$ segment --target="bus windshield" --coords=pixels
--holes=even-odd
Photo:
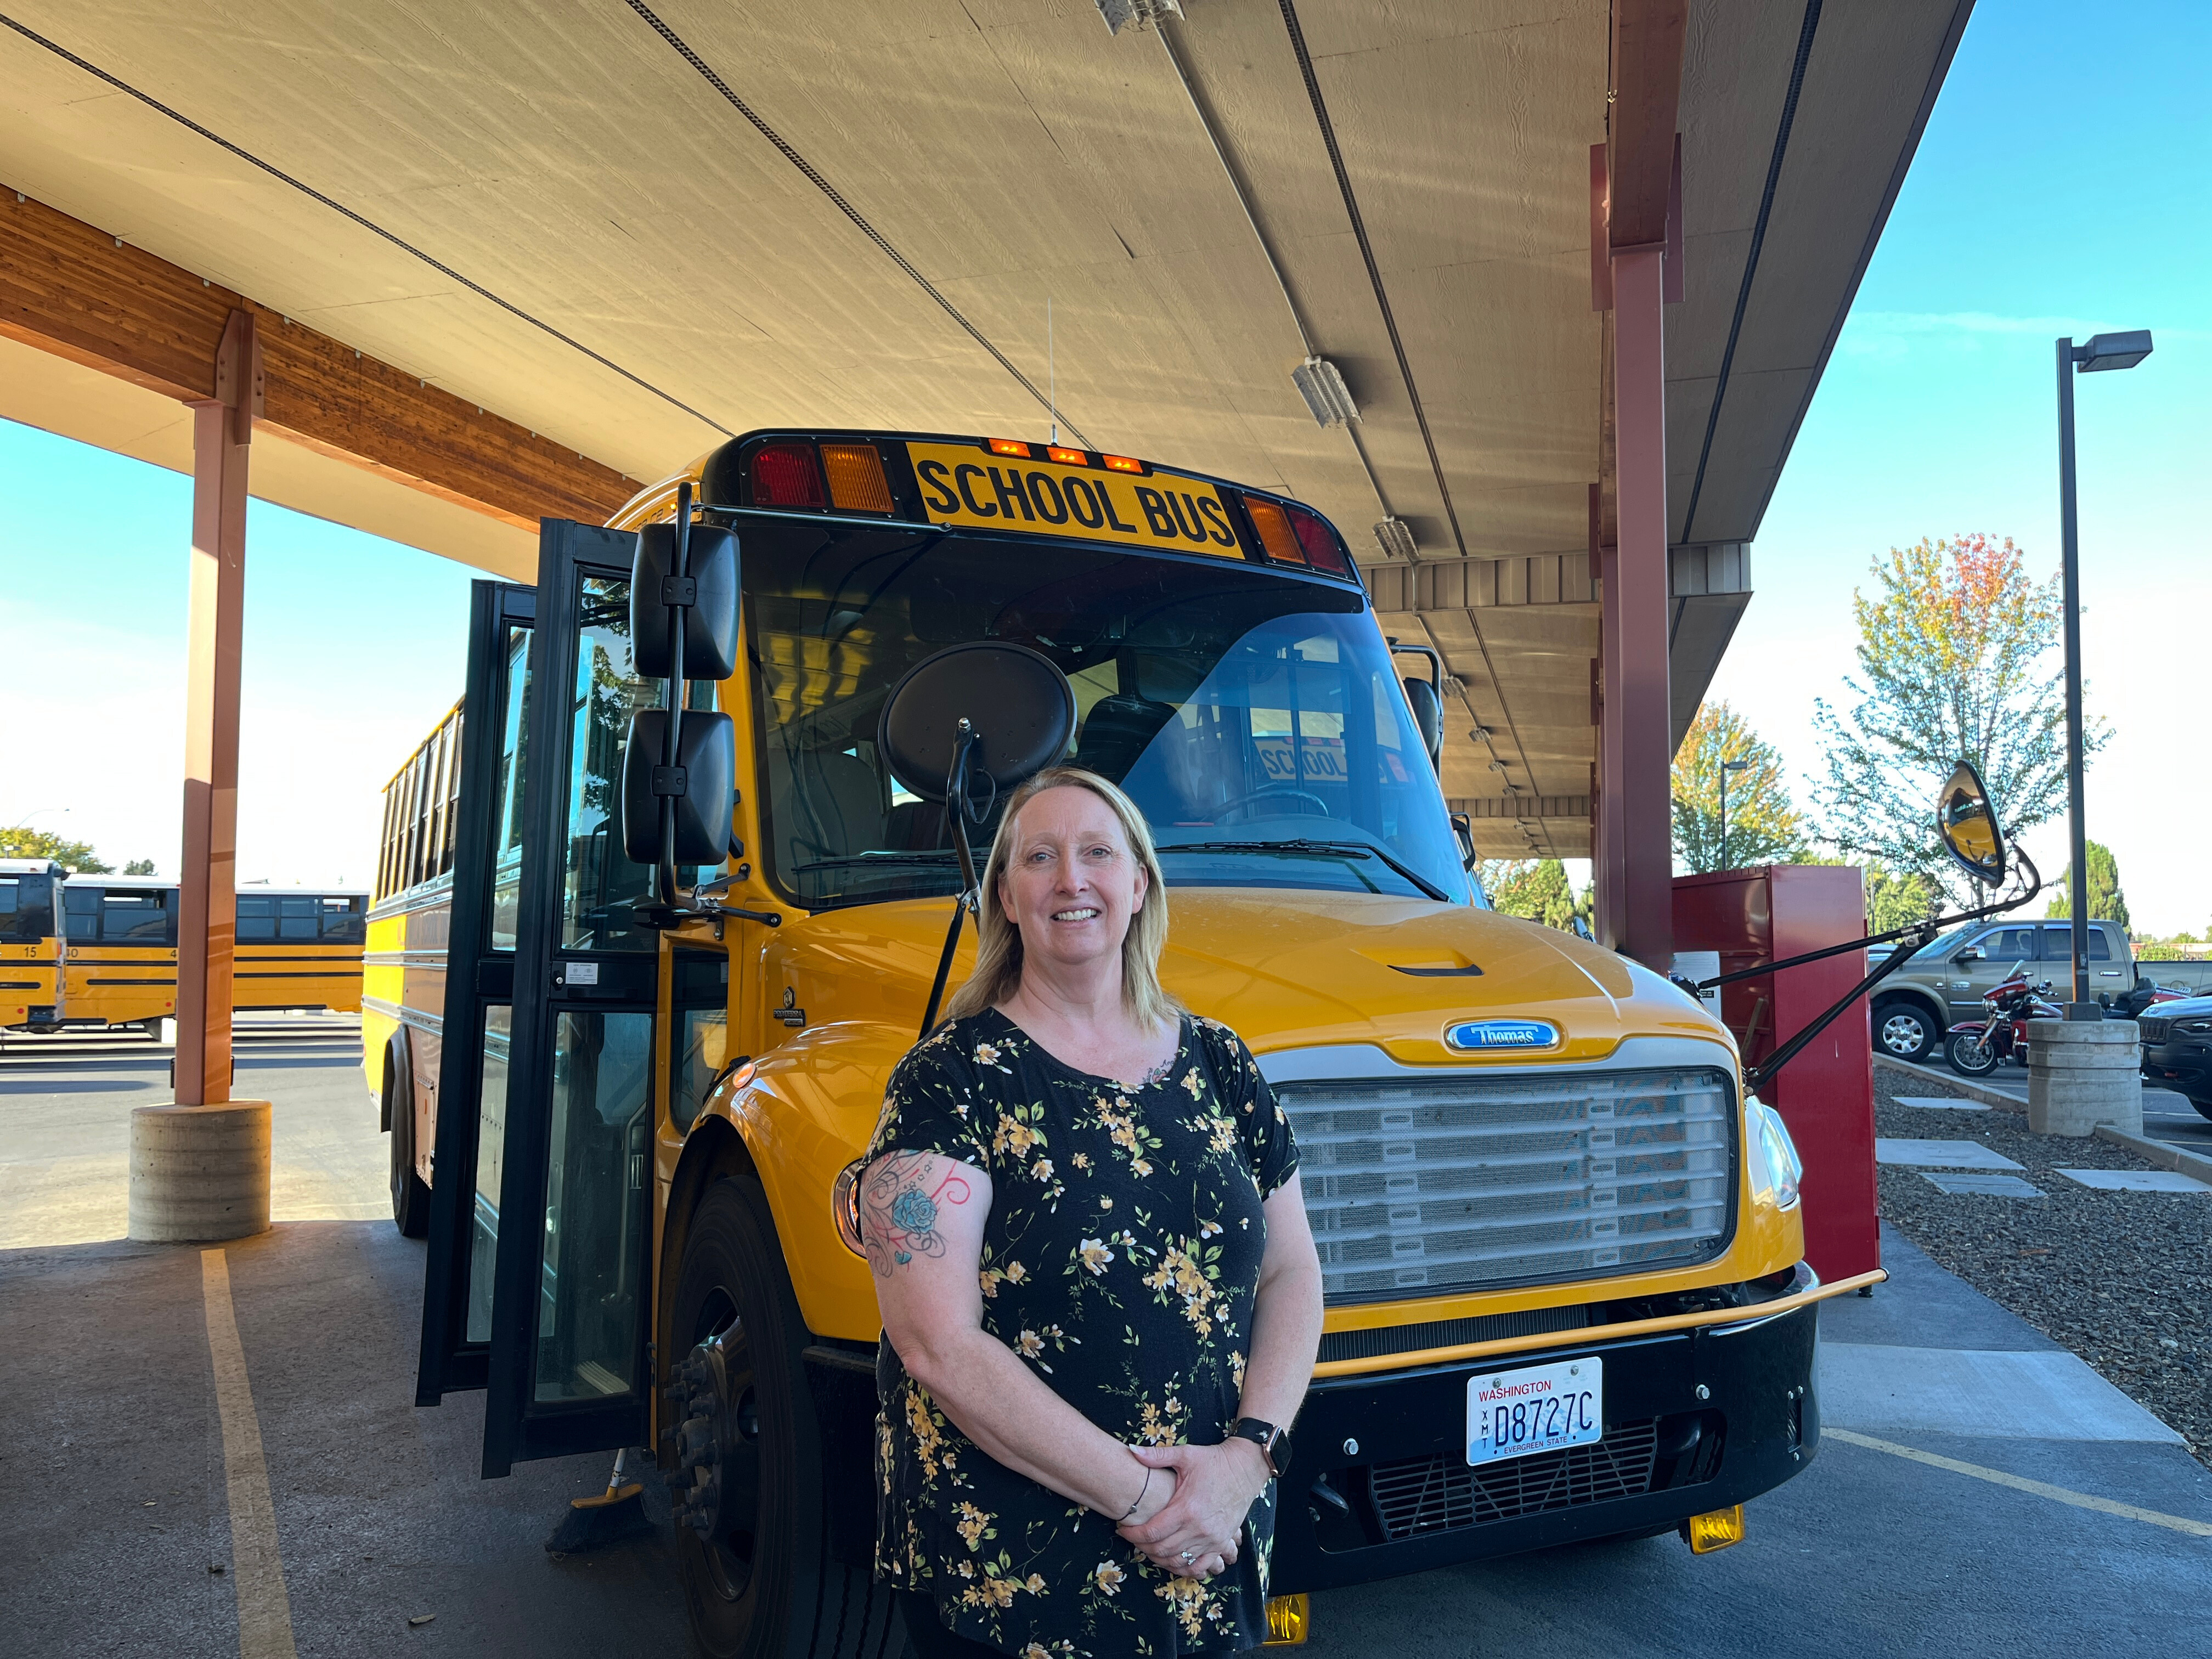
[[[941,806],[919,799],[889,776],[876,751],[884,698],[912,665],[948,645],[988,637],[1039,649],[1068,675],[1079,715],[1071,761],[1121,785],[1147,816],[1170,885],[1299,888],[1469,901],[1437,778],[1407,711],[1385,645],[1356,592],[1239,562],[1206,562],[1007,538],[738,516],[757,737],[763,760],[763,872],[781,892],[811,909],[955,892],[959,884]],[[995,811],[969,832],[980,854],[996,828]]]

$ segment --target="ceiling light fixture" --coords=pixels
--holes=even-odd
[[[1317,356],[1307,357],[1292,373],[1293,382],[1319,425],[1325,429],[1359,419],[1359,411],[1338,368],[1328,359]]]
[[[1394,515],[1384,518],[1372,527],[1376,539],[1385,557],[1409,563],[1417,562],[1419,556],[1416,541],[1410,527],[1405,520]]]
[[[1133,24],[1142,30],[1169,16],[1180,20],[1184,16],[1180,0],[1096,0],[1097,8],[1111,34],[1118,36],[1121,29]]]

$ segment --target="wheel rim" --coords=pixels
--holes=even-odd
[[[1906,1055],[1917,1052],[1925,1044],[1923,1026],[1917,1017],[1909,1013],[1892,1013],[1883,1023],[1881,1035],[1885,1047],[1894,1054]]]
[[[760,1542],[761,1437],[755,1358],[733,1297],[719,1285],[706,1297],[695,1326],[700,1333],[688,1358],[677,1368],[670,1394],[682,1418],[676,1431],[679,1468],[672,1486],[678,1524],[694,1534],[708,1582],[722,1601],[737,1602],[752,1589]]]

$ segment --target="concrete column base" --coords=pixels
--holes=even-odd
[[[271,1104],[264,1101],[236,1101],[208,1106],[159,1105],[137,1108],[132,1112],[128,1211],[128,1237],[140,1242],[211,1242],[255,1235],[270,1225]]]
[[[2033,1133],[2087,1138],[2101,1124],[2140,1134],[2142,1124],[2138,1027],[2134,1021],[2030,1020],[2027,1024],[2029,1085],[2028,1122]]]

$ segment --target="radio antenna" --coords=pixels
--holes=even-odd
[[[1057,447],[1056,380],[1056,364],[1054,355],[1053,337],[1052,299],[1048,295],[1048,411],[1051,422],[1048,444]]]

